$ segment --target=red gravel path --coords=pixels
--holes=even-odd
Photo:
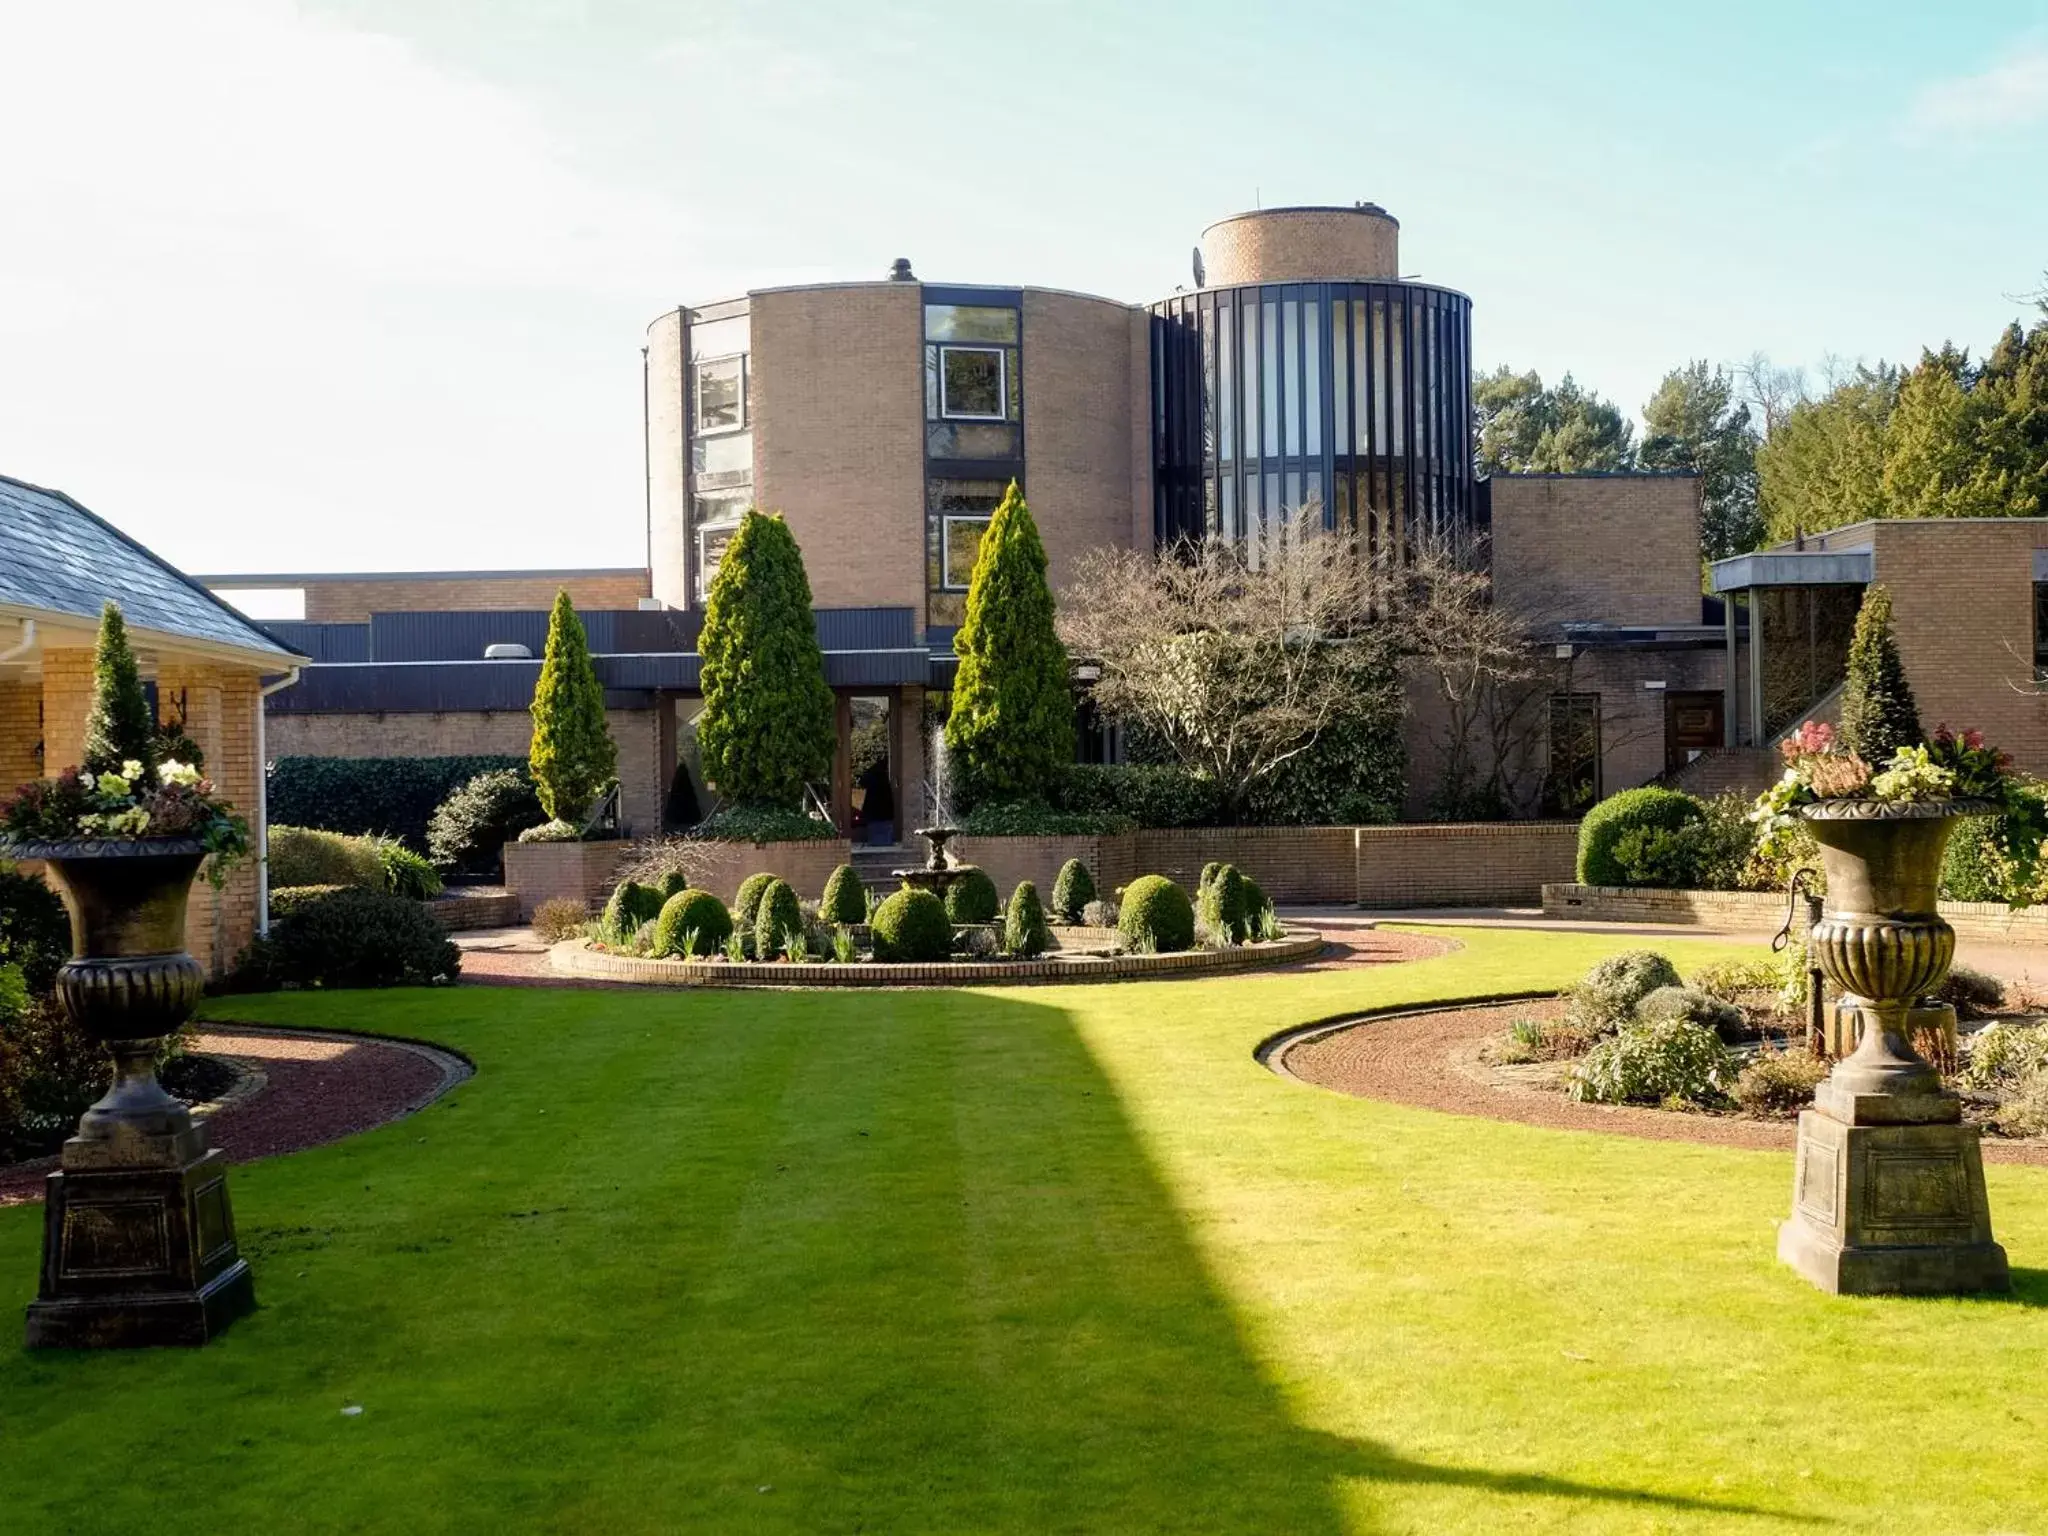
[[[261,1073],[267,1082],[255,1096],[230,1102],[206,1122],[210,1141],[236,1163],[323,1144],[403,1116],[436,1096],[449,1084],[452,1058],[387,1041],[215,1030],[200,1033],[195,1048],[206,1054],[232,1059]],[[57,1165],[51,1158],[0,1169],[0,1206],[42,1199],[44,1176]]]
[[[1480,1059],[1482,1044],[1503,1034],[1515,1018],[1553,1015],[1561,1004],[1546,1000],[1375,1017],[1283,1048],[1273,1058],[1279,1070],[1304,1082],[1344,1094],[1550,1128],[1597,1131],[1660,1140],[1680,1140],[1742,1147],[1791,1149],[1797,1136],[1794,1122],[1577,1103],[1558,1091],[1521,1084]],[[2007,1140],[1986,1135],[1982,1148],[1987,1161],[2048,1165],[2048,1142]]]

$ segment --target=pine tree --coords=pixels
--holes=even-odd
[[[1842,744],[1880,770],[1900,748],[1921,745],[1925,739],[1892,629],[1892,606],[1887,588],[1875,583],[1865,591],[1849,649],[1841,709]]]
[[[156,726],[140,677],[136,659],[128,639],[122,610],[110,600],[103,609],[96,645],[94,687],[85,729],[83,768],[93,773],[118,772],[126,761],[140,761],[147,776],[157,763]]]
[[[796,808],[806,785],[829,775],[836,744],[834,703],[815,629],[811,591],[799,546],[782,517],[749,509],[727,547],[708,594],[699,644],[704,705],[697,732],[705,778],[731,802]]]
[[[1074,711],[1066,652],[1055,631],[1053,598],[1046,579],[1047,557],[1024,497],[1013,480],[981,541],[966,603],[965,620],[953,643],[959,662],[945,738],[967,797],[980,801],[1044,797],[1075,753]]]
[[[542,669],[529,710],[534,723],[529,763],[538,797],[552,820],[573,821],[581,817],[616,775],[617,751],[607,729],[603,686],[591,660],[585,631],[566,591],[560,591],[553,606]]]

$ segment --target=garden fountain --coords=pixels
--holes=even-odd
[[[927,786],[932,825],[914,829],[928,844],[929,854],[921,866],[894,870],[890,873],[912,887],[926,889],[944,899],[949,887],[976,870],[976,866],[961,862],[948,850],[948,843],[960,830],[952,824],[949,796],[948,753],[942,724],[932,727],[928,756],[931,771]]]

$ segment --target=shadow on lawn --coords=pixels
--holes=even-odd
[[[1261,1371],[1097,1065],[1062,1012],[1012,997],[950,994],[907,1005],[881,997],[843,1000],[780,1096],[780,1131],[727,1222],[722,1271],[691,1280],[687,1347],[701,1380],[730,1386],[699,1403],[671,1444],[715,1472],[688,1501],[696,1514],[735,1498],[752,1503],[754,1519],[812,1528],[1335,1532],[1352,1529],[1339,1502],[1338,1480],[1437,1485],[1735,1515],[1773,1513],[1741,1505],[1407,1460],[1386,1447],[1302,1428]]]

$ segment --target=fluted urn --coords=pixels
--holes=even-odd
[[[203,1342],[254,1302],[249,1269],[238,1253],[221,1154],[208,1148],[204,1131],[158,1081],[154,1065],[167,1037],[188,1020],[202,996],[204,973],[184,946],[188,892],[208,852],[199,841],[179,840],[20,842],[8,850],[19,857],[43,860],[68,899],[75,953],[56,976],[56,993],[70,1020],[109,1052],[115,1069],[108,1092],[85,1112],[48,1184],[41,1294],[29,1309],[28,1342],[32,1348]]]

